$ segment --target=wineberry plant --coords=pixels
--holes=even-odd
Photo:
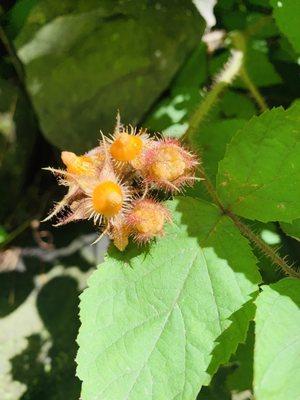
[[[118,115],[114,135],[107,140],[103,135],[99,146],[80,156],[64,151],[61,158],[67,170],[50,169],[69,190],[48,218],[60,215],[58,225],[81,219],[92,219],[102,232],[108,234],[113,242],[104,261],[90,277],[87,288],[81,296],[80,314],[81,326],[78,338],[79,349],[77,357],[78,375],[82,382],[82,400],[195,399],[202,386],[208,385],[217,370],[229,361],[241,343],[245,342],[248,332],[254,321],[254,394],[256,399],[298,399],[300,395],[299,382],[292,374],[299,372],[300,271],[251,228],[251,220],[264,224],[277,222],[289,234],[299,239],[298,220],[300,216],[300,102],[285,109],[277,106],[269,110],[265,100],[250,79],[247,70],[247,36],[239,31],[227,35],[230,42],[229,57],[202,100],[193,107],[180,139],[174,139],[172,129],[166,134],[157,131],[154,136],[146,130],[123,126]],[[218,137],[212,138],[211,145],[221,149],[220,154],[214,149],[210,152],[218,156],[209,172],[204,161],[209,158],[202,140],[202,125],[223,93],[238,77],[249,89],[261,113],[244,122],[236,120],[232,126],[225,123],[217,128]],[[263,284],[258,266],[257,251],[286,276],[273,284]],[[222,129],[231,133],[225,144]],[[205,190],[210,199],[201,199],[201,191]],[[191,186],[197,181],[197,187],[185,191],[187,185]],[[210,130],[205,141],[210,142]]]
[[[162,170],[170,180],[164,186],[173,188],[164,206],[171,215],[172,223],[166,224],[164,236],[158,237],[146,246],[129,245],[122,254],[112,246],[103,262],[89,279],[88,287],[81,296],[80,314],[81,324],[78,339],[79,349],[77,357],[78,375],[82,382],[82,400],[195,399],[202,386],[207,386],[218,369],[231,360],[239,345],[245,342],[250,328],[254,324],[253,388],[255,400],[296,399],[300,397],[299,380],[300,275],[298,268],[265,241],[251,225],[251,221],[258,221],[263,224],[277,222],[289,234],[289,229],[296,230],[294,237],[299,237],[297,226],[300,215],[300,102],[285,109],[279,106],[269,110],[264,98],[250,80],[246,68],[247,37],[239,32],[233,32],[228,36],[231,43],[231,54],[200,103],[193,107],[181,135],[181,142],[197,153],[199,162],[195,173],[202,180],[192,189],[178,193],[175,182],[192,162],[187,160],[183,166],[179,166],[177,157],[169,153],[162,162]],[[256,98],[260,114],[245,121],[236,121],[234,126],[221,124],[215,129],[218,137],[212,138],[213,132],[207,131],[205,141],[221,150],[209,151],[217,156],[206,169],[205,160],[210,158],[203,141],[203,126],[218,99],[222,102],[222,94],[238,77]],[[280,277],[279,269],[286,276],[271,285],[263,282],[259,271],[257,257],[266,257]],[[141,207],[139,219],[148,218],[151,226],[158,223],[154,208],[149,214]],[[150,176],[155,171],[145,164],[145,173]],[[207,192],[206,200],[199,194],[202,190]],[[166,135],[175,134],[170,127]],[[200,392],[199,398],[209,398]]]
[[[81,298],[80,316],[82,325],[79,332],[78,375],[83,382],[82,399],[191,399],[196,397],[202,385],[207,385],[219,366],[227,361],[246,337],[250,321],[255,320],[255,394],[262,399],[277,397],[295,399],[299,397],[299,386],[290,375],[290,369],[297,368],[299,352],[298,330],[299,326],[300,272],[251,230],[248,221],[255,220],[264,223],[275,221],[290,224],[300,216],[299,190],[300,182],[300,102],[285,110],[281,107],[274,108],[250,119],[233,135],[219,164],[215,184],[211,182],[201,161],[176,139],[151,137],[142,129],[123,127],[118,116],[115,132],[111,139],[102,138],[98,147],[81,156],[64,151],[61,156],[67,170],[50,169],[69,190],[64,198],[49,216],[61,215],[58,225],[85,218],[90,219],[112,238],[114,243],[104,261],[92,275]],[[217,78],[213,87],[191,116],[190,124],[181,141],[196,148],[201,134],[200,123],[208,109],[207,103],[217,89],[231,83],[241,68],[240,50],[234,50],[231,58]],[[257,248],[288,276],[273,285],[259,287],[262,281],[251,246]],[[195,171],[212,200],[206,201],[183,193],[184,186],[196,180]],[[159,199],[167,195],[169,199],[163,203]],[[137,244],[127,244],[131,236]],[[274,369],[279,378],[273,383]]]

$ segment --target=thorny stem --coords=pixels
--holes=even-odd
[[[247,72],[242,66],[244,50],[243,47],[244,43],[244,38],[241,44],[240,49],[237,53],[232,55],[232,61],[235,57],[239,57],[235,63],[234,73],[230,75],[226,69],[226,65],[219,77],[219,80],[213,87],[204,100],[200,104],[190,119],[189,123],[189,127],[181,139],[188,142],[193,146],[193,136],[198,129],[200,124],[218,99],[218,97],[225,87],[230,84],[238,72],[244,80],[260,107],[262,111],[266,110],[267,106],[264,100],[248,76]],[[214,186],[208,177],[202,164],[198,168],[199,176],[203,179],[203,183],[208,193],[214,202],[222,211],[226,215],[230,218],[243,235],[249,239],[253,243],[276,265],[281,268],[284,273],[290,276],[300,279],[300,273],[299,273],[288,265],[285,260],[278,255],[276,251],[267,245],[264,241],[254,234],[250,228],[242,222],[241,222],[239,218],[228,209],[226,209],[222,203]],[[232,67],[232,63],[227,63],[227,67]],[[239,66],[238,62],[242,63]]]
[[[260,238],[252,232],[252,231],[246,224],[242,223],[240,219],[234,214],[230,211],[226,209],[226,215],[231,218],[234,223],[245,236],[252,242],[256,245],[258,249],[276,265],[282,269],[284,273],[290,276],[300,279],[300,273],[295,270],[288,265],[283,258],[282,258]]]
[[[200,103],[192,115],[189,122],[189,126],[182,138],[184,140],[189,137],[189,138],[193,136],[196,132],[199,126],[217,101],[220,95],[227,85],[225,82],[218,82],[213,86],[206,96]]]
[[[225,212],[225,210],[214,187],[212,183],[208,177],[202,164],[198,167],[199,176],[203,179],[203,183],[208,193],[216,205],[218,205],[220,209],[224,212]]]
[[[230,218],[243,235],[256,245],[258,249],[276,265],[287,275],[300,279],[300,273],[295,270],[289,266],[283,258],[279,256],[275,250],[270,247],[260,238],[245,224],[233,213],[228,209],[224,207],[220,200],[216,190],[208,177],[202,164],[199,170],[200,177],[204,179],[203,183],[207,191],[216,205],[218,205],[222,212]]]
[[[243,53],[239,50],[232,50],[231,55],[227,62],[224,66],[221,72],[216,76],[214,80],[215,82],[210,90],[207,94],[205,98],[201,101],[190,118],[189,122],[189,126],[182,138],[184,140],[191,140],[192,136],[196,133],[200,125],[218,100],[221,94],[227,86],[228,87],[238,74],[243,64]]]

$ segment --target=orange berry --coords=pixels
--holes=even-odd
[[[88,156],[82,155],[83,156],[78,156],[74,153],[66,151],[61,152],[61,158],[63,162],[66,166],[67,168],[67,172],[68,172],[75,175],[90,175],[94,165],[92,158]]]
[[[119,213],[122,207],[123,201],[123,196],[121,188],[118,184],[112,181],[104,181],[95,187],[92,194],[92,201],[94,210],[98,213],[108,218],[112,217]]]
[[[142,150],[143,144],[142,139],[138,136],[129,134],[125,132],[120,132],[117,137],[112,144],[110,148],[110,152],[113,158],[119,161],[128,162],[133,160],[140,155]]]

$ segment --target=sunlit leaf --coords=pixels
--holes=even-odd
[[[110,254],[89,280],[89,286],[82,296],[80,317],[82,324],[79,335],[78,374],[83,383],[82,400],[99,399],[116,400],[131,399],[194,399],[202,384],[209,380],[208,368],[213,361],[213,352],[218,344],[222,346],[223,335],[232,331],[231,341],[226,340],[227,352],[234,351],[240,338],[236,330],[231,331],[231,316],[238,311],[249,301],[256,290],[259,277],[253,256],[247,242],[240,234],[229,219],[211,204],[189,198],[183,198],[167,203],[174,214],[174,224],[169,226],[165,237],[144,251],[132,247],[123,255],[112,249]]]
[[[274,284],[264,287],[256,302],[257,308],[256,318],[254,364],[254,392],[256,400],[275,400],[298,399],[300,396],[299,373],[300,369],[300,337],[299,333],[300,319],[300,281],[292,278],[286,278]]]
[[[300,186],[300,161],[299,157],[300,149],[300,104],[296,104],[285,112],[282,108],[273,109],[257,117],[253,117],[233,138],[228,147],[224,158],[219,164],[219,170],[217,180],[218,191],[225,205],[238,215],[251,219],[256,219],[263,222],[272,221],[282,221],[289,222],[300,216],[299,190]]]

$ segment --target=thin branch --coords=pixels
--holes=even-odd
[[[256,102],[261,112],[267,111],[268,107],[268,106],[264,98],[261,94],[256,86],[250,78],[250,77],[244,65],[240,72],[240,77],[243,81],[249,91]]]
[[[266,244],[261,238],[254,234],[252,230],[245,224],[234,214],[230,211],[226,209],[226,215],[231,218],[234,223],[244,236],[248,238],[251,242],[255,244],[258,249],[276,265],[287,275],[300,279],[300,273],[287,264],[287,263],[283,258],[278,255],[276,251]]]
[[[243,63],[243,55],[241,51],[237,50],[232,50],[230,57],[224,66],[220,73],[217,74],[214,80],[215,82],[210,90],[207,94],[205,98],[200,102],[198,106],[194,112],[191,116],[189,122],[189,126],[187,130],[183,136],[182,135],[182,140],[192,141],[191,139],[197,131],[200,125],[211,110],[218,100],[223,91],[229,86],[238,74]]]

